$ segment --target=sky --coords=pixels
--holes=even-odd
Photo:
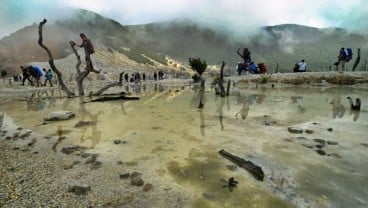
[[[200,23],[213,27],[220,27],[227,31],[245,31],[249,29],[265,26],[289,23],[311,26],[320,28],[329,27],[341,27],[353,31],[359,31],[368,32],[368,11],[367,0],[0,0],[0,38],[8,35],[26,26],[36,23],[38,24],[43,18],[47,18],[51,22],[56,19],[66,17],[70,12],[70,8],[76,9],[81,8],[95,12],[105,17],[113,19],[119,22],[123,25],[128,25],[167,21],[175,19],[191,19]]]

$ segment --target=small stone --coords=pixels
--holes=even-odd
[[[303,133],[303,129],[295,127],[288,127],[288,131],[291,133],[296,134],[302,134]]]
[[[6,140],[10,140],[14,137],[8,136],[6,136],[5,138]]]
[[[231,171],[235,171],[239,168],[235,165],[226,165],[227,169]]]
[[[325,146],[323,146],[319,144],[317,144],[316,147],[320,149],[321,149]]]
[[[116,139],[115,141],[114,139],[114,144],[116,144],[117,145],[121,143],[121,140],[120,139]]]
[[[154,186],[150,183],[148,183],[143,186],[142,190],[146,192],[151,190],[153,187]]]
[[[319,149],[315,151],[318,153],[318,154],[323,156],[327,154],[326,153],[324,150]]]
[[[305,129],[305,133],[309,134],[313,134],[315,132],[313,130],[309,129]]]
[[[64,162],[63,167],[65,169],[72,169],[73,167],[73,163],[69,162]]]
[[[213,193],[209,192],[205,192],[201,195],[205,198],[208,199],[214,199],[215,197],[215,195]]]
[[[80,184],[82,185],[75,185],[71,186],[68,188],[68,192],[71,192],[77,195],[82,195],[87,194],[90,190],[91,192],[91,188],[90,186],[85,184]]]
[[[297,137],[298,140],[307,140],[307,138],[305,137]]]
[[[322,145],[323,146],[325,146],[326,142],[325,140],[321,139],[314,139],[314,141]]]
[[[339,154],[335,153],[331,153],[330,156],[334,158],[342,158]]]
[[[122,165],[125,164],[121,161],[118,161],[117,164],[118,165]]]
[[[338,142],[334,141],[327,141],[327,144],[332,145],[338,145]]]
[[[328,128],[327,131],[332,132],[333,130],[333,128]]]
[[[368,148],[368,143],[361,143],[361,145]]]
[[[307,144],[303,144],[301,145],[309,149],[313,149],[315,147],[312,145]]]
[[[74,152],[75,155],[80,156],[81,155],[81,151],[78,150]]]
[[[119,175],[120,179],[126,179],[130,177],[130,173],[124,173]]]
[[[97,155],[92,155],[92,157],[91,157],[85,161],[85,164],[90,164],[95,162],[97,158]]]
[[[138,172],[133,172],[131,175],[132,179],[134,177],[141,176],[142,174]]]
[[[81,161],[76,160],[78,161],[73,161],[73,165],[77,165],[81,163]]]
[[[131,185],[136,186],[141,186],[145,183],[144,182],[141,178],[142,177],[136,176],[138,177],[133,177],[131,180]]]
[[[37,141],[36,137],[35,139],[34,137],[28,144],[28,146],[33,146]]]

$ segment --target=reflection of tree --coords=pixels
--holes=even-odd
[[[41,91],[33,92],[30,97],[26,99],[27,106],[27,110],[30,111],[43,111],[49,105],[55,106],[55,101],[54,90],[43,90],[45,91]]]
[[[219,102],[217,107],[218,107],[216,111],[218,113],[219,117],[220,124],[221,126],[221,130],[225,129],[224,128],[223,121],[223,107],[225,104],[225,97],[220,97],[220,102]]]
[[[249,104],[247,102],[243,102],[242,108],[239,112],[238,111],[235,115],[238,120],[238,115],[240,115],[243,121],[244,120],[245,120],[248,115],[249,109]]]
[[[304,106],[303,101],[303,97],[299,96],[291,96],[292,103],[297,104],[298,108],[301,113],[303,113],[307,110],[306,109]]]
[[[81,115],[82,122],[87,117],[91,120],[89,121],[88,121],[91,125],[80,127],[83,128],[83,132],[81,137],[80,140],[81,143],[85,142],[85,141],[90,139],[92,143],[91,146],[91,148],[95,148],[96,146],[100,141],[102,136],[102,132],[97,129],[97,124],[98,116],[102,114],[103,112],[101,110],[94,114],[90,113],[85,107],[84,99],[83,95],[81,98],[80,96],[80,105],[79,112]],[[89,127],[90,127],[92,131],[92,135],[89,137],[85,137],[86,132],[88,128]]]
[[[360,113],[360,111],[356,110],[350,110],[350,115],[353,115],[353,121],[357,121],[359,117]]]
[[[200,127],[201,135],[204,136],[205,136],[205,122],[203,113],[203,109],[201,109],[199,110],[200,114],[200,123],[201,121]]]
[[[336,116],[337,118],[341,118],[343,117],[345,112],[345,108],[341,103],[341,98],[339,97],[335,97],[330,103],[332,106],[332,116],[335,120]]]

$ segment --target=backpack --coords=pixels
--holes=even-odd
[[[264,63],[259,63],[258,66],[260,70],[259,69],[260,73],[267,73],[267,69]]]
[[[346,53],[345,51],[346,55],[346,62],[350,61],[352,59],[353,53],[351,48],[346,48]]]

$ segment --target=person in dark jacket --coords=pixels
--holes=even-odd
[[[98,74],[101,72],[96,70],[95,70],[92,63],[91,56],[95,51],[91,41],[87,37],[84,33],[80,33],[80,38],[82,39],[82,43],[79,45],[77,46],[84,48],[86,64],[86,70],[88,70],[94,72]]]

